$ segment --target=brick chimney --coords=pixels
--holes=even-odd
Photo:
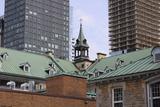
[[[107,54],[101,53],[97,53],[97,58],[98,60],[103,59],[107,57]]]
[[[87,86],[87,82],[86,78],[82,77],[69,75],[65,74],[60,74],[62,75],[57,75],[53,77],[49,77],[46,83],[47,93],[49,95],[53,95],[64,96],[71,97],[86,98]]]

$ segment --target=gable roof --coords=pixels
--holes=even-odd
[[[31,77],[41,78],[45,79],[48,75],[45,71],[48,67],[49,69],[49,64],[51,63],[55,64],[55,68],[57,72],[69,72],[78,71],[78,70],[70,61],[60,60],[62,59],[57,59],[53,58],[53,59],[50,58],[45,55],[42,55],[36,54],[20,51],[9,49],[4,48],[0,48],[0,53],[2,53],[7,52],[8,56],[9,57],[5,60],[2,59],[2,64],[0,69],[0,73],[4,73],[12,75],[17,75]],[[28,62],[27,63],[31,64],[30,72],[24,72],[19,66],[20,64]]]
[[[98,77],[94,77],[89,79],[91,81],[96,81],[106,79],[112,78],[120,76],[130,75],[131,74],[135,74],[139,73],[153,70],[160,69],[160,63],[155,63],[153,62],[153,58],[151,54],[151,52],[153,48],[148,48],[150,49],[146,49],[133,52],[116,56],[106,58],[99,61],[95,62],[95,65],[90,67],[87,72],[89,75],[89,73],[93,73],[98,70],[105,71],[103,72],[105,73]],[[121,59],[124,63],[117,68],[115,67],[117,59]]]

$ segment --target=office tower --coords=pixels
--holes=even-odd
[[[5,0],[5,22],[4,43],[4,47],[8,48],[12,48],[14,49],[27,51],[35,53],[44,53],[47,51],[52,51],[54,52],[54,56],[59,58],[68,59],[69,57],[69,0]]]
[[[128,52],[150,47],[159,45],[160,43],[160,0],[109,0],[109,33],[111,44],[111,49],[112,53],[120,51]]]
[[[4,17],[2,15],[0,18],[0,47],[4,46],[3,45],[3,41],[4,31]]]
[[[74,44],[75,40],[74,42],[73,31],[73,6],[70,6],[70,13],[69,17],[70,15],[69,20],[69,37],[70,35],[69,39],[70,38],[69,42],[70,40],[69,45],[69,60],[72,61],[74,60],[74,52],[73,54],[74,46],[73,48]]]

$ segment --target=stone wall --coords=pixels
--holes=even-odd
[[[116,87],[121,87],[123,88],[124,98],[123,103],[124,107],[147,107],[146,102],[146,86],[144,80],[133,80],[131,81],[120,82],[110,83],[104,83],[100,85],[97,86],[97,107],[112,107],[112,89]]]

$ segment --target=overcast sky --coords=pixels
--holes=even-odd
[[[79,31],[79,25],[80,19],[83,19],[83,26],[84,34],[87,40],[90,47],[90,58],[92,59],[96,58],[96,53],[98,52],[109,53],[109,49],[108,34],[108,12],[107,14],[108,9],[108,5],[107,0],[70,0],[70,4],[73,8],[72,18],[73,26],[73,33],[72,37],[73,37],[77,38]],[[4,0],[0,0],[0,16],[4,14]]]

